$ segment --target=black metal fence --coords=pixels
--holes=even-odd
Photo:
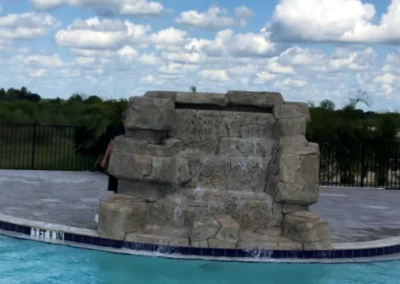
[[[74,126],[59,126],[28,124],[0,124],[0,169],[58,170],[63,171],[77,171],[93,169],[96,157],[87,154],[83,151],[79,151],[81,143],[91,135],[82,128]],[[400,143],[394,143],[363,141],[343,141],[339,143],[335,141],[319,141],[321,155],[320,160],[320,184],[331,186],[380,187],[388,189],[400,189]]]
[[[400,143],[395,143],[364,141],[342,141],[339,143],[336,141],[319,142],[321,155],[320,162],[320,185],[339,186],[364,187],[380,187],[388,189],[400,189]]]
[[[78,152],[78,146],[79,136],[83,129],[73,126],[58,126],[31,124],[0,124],[0,169],[49,170],[72,171],[78,171],[92,169],[96,158],[88,156],[84,156]]]

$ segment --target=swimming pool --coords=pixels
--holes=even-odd
[[[178,283],[203,284],[232,284],[236,283],[261,284],[283,284],[287,283],[306,284],[359,284],[373,283],[386,284],[399,283],[400,273],[400,261],[359,264],[290,264],[268,263],[248,263],[176,260],[115,254],[98,251],[80,249],[25,240],[14,239],[0,235],[0,284],[73,283],[87,284],[92,283],[101,284],[105,283],[120,284],[132,283],[139,284],[173,284]]]

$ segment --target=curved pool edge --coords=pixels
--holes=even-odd
[[[0,234],[11,237],[53,244],[70,246],[84,249],[97,250],[113,253],[143,256],[161,257],[175,259],[198,260],[230,261],[241,262],[270,262],[293,263],[342,263],[391,261],[400,259],[400,237],[393,237],[385,239],[364,242],[344,243],[333,244],[334,250],[295,251],[285,250],[268,250],[264,249],[254,250],[232,249],[217,249],[184,247],[137,243],[101,238],[95,230],[67,226],[19,218],[0,213]]]

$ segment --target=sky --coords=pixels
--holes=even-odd
[[[225,92],[229,90],[268,91],[281,92],[286,101],[319,102],[325,99],[331,99],[340,107],[359,90],[365,91],[371,104],[370,109],[379,111],[400,109],[400,0],[222,0],[218,1],[144,0],[0,0],[0,88],[20,88],[24,86],[46,98],[67,98],[74,93],[84,93],[110,99],[125,98],[142,95],[149,90],[165,90],[188,91],[191,86],[196,86],[198,92]]]

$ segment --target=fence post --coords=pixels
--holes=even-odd
[[[366,156],[365,147],[365,141],[361,141],[361,179],[360,186],[363,187],[365,187],[364,186],[365,173],[369,173],[366,171],[365,160],[365,154]]]
[[[34,170],[35,155],[36,139],[36,129],[37,125],[35,122],[33,125],[33,131],[32,144],[32,148],[31,165],[31,169]]]

